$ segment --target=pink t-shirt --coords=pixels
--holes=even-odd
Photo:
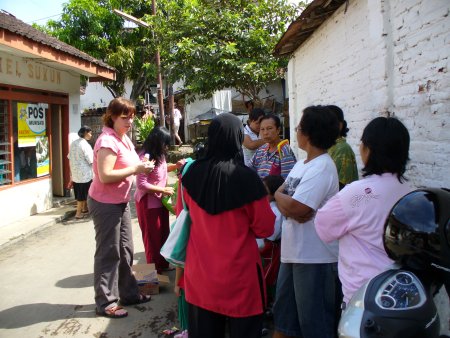
[[[386,173],[382,175],[372,175],[348,185],[328,201],[317,213],[315,220],[316,232],[323,241],[328,242],[339,239],[339,250],[338,269],[344,295],[344,301],[348,302],[354,293],[368,280],[385,270],[393,262],[387,255],[384,249],[382,238],[386,219],[391,209],[398,200],[412,190],[408,184],[400,183],[395,174]]]
[[[105,126],[102,130],[102,133],[97,140],[94,149],[94,154],[93,167],[94,177],[89,190],[89,195],[98,202],[116,204],[129,202],[131,195],[131,187],[134,180],[134,175],[131,175],[118,182],[110,183],[102,183],[99,178],[98,171],[98,162],[97,164],[98,151],[102,148],[107,148],[112,150],[117,155],[117,159],[113,169],[121,169],[136,165],[139,161],[139,158],[131,141],[127,135],[124,135],[123,140],[121,140],[115,131],[111,128]]]
[[[147,208],[158,208],[162,207],[161,198],[163,193],[155,193],[147,191],[151,188],[151,185],[161,187],[165,187],[167,183],[168,176],[167,167],[167,163],[164,157],[159,165],[153,169],[153,171],[148,174],[138,174],[136,177],[136,183],[135,200],[139,201],[148,193],[147,202]],[[141,158],[143,158],[145,154],[141,154]]]

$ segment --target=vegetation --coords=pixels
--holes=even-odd
[[[147,85],[154,82],[157,71],[153,62],[155,51],[160,50],[163,76],[172,83],[183,81],[187,93],[191,95],[191,100],[197,96],[201,98],[210,97],[215,91],[226,88],[233,88],[253,99],[258,99],[257,94],[270,82],[278,78],[287,64],[287,60],[275,58],[272,54],[275,45],[289,24],[297,17],[304,6],[304,1],[296,6],[288,4],[286,0],[263,0],[259,1],[243,0],[157,0],[158,8],[156,16],[151,15],[151,1],[139,0],[71,0],[64,7],[61,21],[50,21],[44,29],[52,35],[99,59],[103,60],[117,69],[117,81],[104,83],[114,97],[123,95],[125,80],[132,79],[134,83],[131,99],[135,99],[142,94]],[[124,28],[124,19],[113,12],[114,7],[150,23],[150,28],[138,27],[131,29]]]
[[[155,126],[155,122],[151,115],[147,114],[145,114],[141,117],[135,117],[134,122],[134,129],[136,132],[137,136],[136,138],[139,143],[143,143],[154,127]]]
[[[232,88],[249,97],[257,100],[259,91],[266,87],[268,83],[280,77],[280,70],[286,68],[288,60],[275,58],[272,54],[274,47],[287,27],[299,14],[304,7],[303,1],[297,6],[290,5],[284,0],[263,0],[259,1],[231,0],[226,1],[212,0],[187,0],[183,1],[165,0],[158,0],[159,8],[157,17],[146,16],[158,36],[162,39],[160,44],[162,67],[172,83],[181,79],[188,94],[192,94],[191,100],[197,95],[201,98],[209,98],[215,91],[226,88]]]

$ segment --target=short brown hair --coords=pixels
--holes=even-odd
[[[104,125],[108,127],[113,128],[114,124],[112,117],[118,116],[125,115],[129,116],[130,115],[134,116],[136,112],[136,108],[132,101],[129,100],[122,97],[119,97],[112,100],[109,104],[105,113],[102,118]]]

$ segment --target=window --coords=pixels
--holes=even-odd
[[[30,103],[15,101],[12,102],[12,114],[8,113],[8,100],[0,100],[0,187],[35,178],[48,175],[50,166],[49,145],[46,125],[48,109],[48,104],[44,103]],[[10,121],[12,121],[12,144],[11,146]]]
[[[14,145],[14,162],[15,166],[14,181],[17,182],[44,176],[49,174],[50,159],[49,156],[49,147],[46,124],[48,109],[48,104],[44,103],[29,103],[13,101],[13,125]]]
[[[8,185],[12,183],[12,174],[11,151],[10,139],[9,126],[9,122],[8,101],[4,100],[0,100],[0,186]]]

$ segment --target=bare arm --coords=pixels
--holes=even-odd
[[[184,160],[186,159],[182,159],[174,163],[168,163],[167,168],[168,172],[175,171],[173,170],[179,169],[183,166],[186,161]]]
[[[251,139],[249,135],[245,135],[244,137],[243,146],[247,148],[247,149],[254,150],[266,143],[264,140],[260,139],[254,140],[255,141],[251,140]]]
[[[98,168],[98,172],[99,178],[102,183],[113,183],[118,182],[122,180],[131,175],[134,175],[140,173],[148,173],[152,170],[155,164],[151,165],[140,162],[133,166],[128,167],[121,169],[113,169],[117,159],[117,155],[110,149],[106,148],[102,148],[98,151],[97,158]]]
[[[297,201],[288,195],[284,193],[284,184],[276,191],[274,196],[278,207],[280,211],[284,216],[292,218],[301,223],[303,223],[311,219],[314,214],[314,210],[308,206],[304,204]]]
[[[176,267],[176,271],[175,282],[174,293],[175,291],[176,296],[180,296],[180,287],[178,285],[180,280],[184,273],[184,269],[180,267]]]

